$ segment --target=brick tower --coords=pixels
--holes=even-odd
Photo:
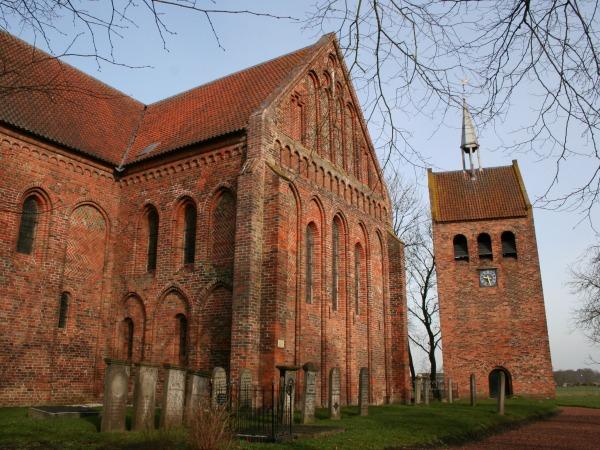
[[[429,168],[428,179],[433,226],[433,234],[437,271],[445,376],[457,383],[461,392],[468,392],[470,374],[475,374],[478,394],[495,396],[500,371],[505,371],[508,394],[544,397],[554,397],[554,385],[532,208],[527,195],[516,159],[510,166],[482,168],[478,151],[479,147],[471,116],[465,102],[463,106],[462,151],[463,170],[435,173]],[[469,168],[465,163],[465,156],[469,161]]]

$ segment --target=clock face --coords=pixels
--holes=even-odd
[[[482,269],[479,273],[480,286],[485,287],[492,287],[497,285],[497,276],[496,269]]]

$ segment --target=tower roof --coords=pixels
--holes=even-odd
[[[465,99],[463,97],[463,117],[462,126],[461,149],[466,152],[470,150],[476,151],[479,147],[476,131],[473,122],[472,117],[468,109],[467,104]]]
[[[462,171],[436,172],[428,171],[428,180],[432,217],[434,222],[455,222],[473,220],[494,219],[527,216],[531,207],[516,160],[513,160],[513,164],[509,166],[504,166],[481,169],[475,181]]]

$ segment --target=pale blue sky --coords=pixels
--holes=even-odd
[[[139,28],[131,27],[123,32],[124,38],[115,40],[115,56],[118,61],[137,66],[149,65],[153,68],[131,69],[103,63],[100,69],[90,58],[69,58],[70,63],[97,78],[145,103],[150,103],[315,42],[319,36],[314,30],[303,30],[302,24],[290,21],[227,15],[212,18],[225,51],[219,48],[204,18],[184,11],[175,11],[165,19],[177,34],[166,36],[168,50],[164,49],[159,37],[151,25],[142,19],[138,21]],[[600,356],[600,349],[593,349],[570,323],[570,312],[577,301],[564,284],[568,279],[568,265],[577,259],[594,239],[593,230],[574,213],[552,212],[536,209],[535,218],[553,363],[555,369],[577,368],[589,365],[588,355]],[[495,129],[479,130],[483,166],[510,164],[512,159],[518,159],[531,201],[543,193],[549,182],[554,170],[552,161],[538,161],[532,153],[508,154],[491,150],[517,137],[509,133],[510,125],[528,123],[535,113],[528,106],[528,97],[526,91],[511,109],[505,124],[496,124]],[[425,155],[438,170],[460,169],[460,110],[449,113],[444,124],[438,128],[434,122],[411,111],[399,113],[398,118],[413,135],[411,143]],[[253,8],[303,18],[314,0],[275,1],[263,0],[259,2],[228,1],[227,6],[256,4]],[[565,190],[588,168],[584,161],[571,165],[560,180]],[[404,166],[403,171],[422,187],[423,199],[427,201],[425,171]],[[56,51],[64,50],[65,42],[56,37],[52,44]],[[32,42],[32,35],[13,27],[12,32]],[[82,40],[78,45],[89,51],[88,43]]]

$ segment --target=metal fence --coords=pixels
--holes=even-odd
[[[214,387],[213,399],[216,404],[222,405],[226,404],[230,414],[231,427],[238,437],[252,441],[268,441],[272,442],[289,439],[293,436],[294,413],[293,406],[294,385],[287,385],[281,389],[277,389],[274,382],[269,388],[250,386],[245,386],[224,384]]]

